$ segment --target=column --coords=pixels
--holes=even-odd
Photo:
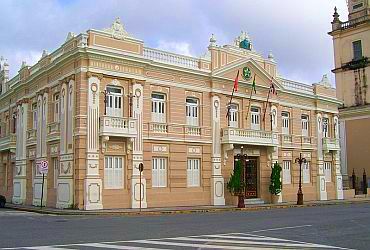
[[[217,96],[212,96],[212,135],[213,133],[212,140],[212,154],[211,158],[212,164],[211,189],[211,199],[212,205],[218,206],[225,205],[224,190],[224,179],[222,175],[221,162],[221,141],[220,134],[221,136],[220,109],[220,98]]]
[[[99,173],[99,93],[100,79],[96,76],[90,75],[88,79],[88,92],[87,115],[87,124],[86,167],[85,187],[84,192],[84,209],[86,210],[103,209],[102,196],[102,180]]]
[[[47,150],[46,137],[47,131],[48,97],[48,89],[46,88],[39,92],[38,91],[37,104],[37,128],[36,139],[37,143],[36,148],[36,162],[35,169],[32,169],[34,178],[33,183],[33,199],[32,204],[36,206],[41,206],[41,195],[43,190],[43,204],[46,204],[47,190],[47,174],[45,174],[44,183],[44,187],[42,191],[42,175],[38,169],[38,162],[47,160]]]
[[[60,146],[59,173],[57,183],[57,199],[56,208],[68,208],[73,206],[74,200],[74,188],[73,175],[74,171],[73,156],[73,128],[74,106],[74,74],[73,76],[68,77],[62,81],[61,91],[60,96],[60,128],[61,133],[60,140]]]
[[[343,178],[341,172],[341,171],[340,150],[336,151],[334,151],[333,154],[335,170],[335,179],[336,195],[336,199],[343,199]],[[335,140],[339,140],[339,133],[340,135],[339,126],[339,120],[337,116],[334,116],[334,136]]]
[[[327,200],[326,181],[324,173],[324,167],[323,169],[324,159],[323,147],[322,142],[323,144],[322,135],[322,118],[321,114],[317,114],[317,185],[318,199],[321,200]]]
[[[14,190],[13,192],[12,203],[17,204],[24,204],[26,199],[26,157],[27,159],[26,152],[26,136],[28,113],[28,100],[25,99],[19,102],[17,106],[17,120],[16,129],[17,133],[16,146],[16,157],[15,170],[13,176],[13,186]]]
[[[131,181],[131,208],[140,208],[140,179],[139,164],[143,162],[143,86],[139,83],[134,82],[133,87],[133,95],[132,112],[133,116],[137,121],[137,136],[133,140],[133,161]],[[141,176],[141,208],[147,208],[146,195],[146,181],[143,175],[145,170],[152,166],[144,166],[144,170]]]

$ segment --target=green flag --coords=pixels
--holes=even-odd
[[[254,77],[252,85],[252,89],[256,95],[256,82],[255,81],[256,75],[254,75]]]

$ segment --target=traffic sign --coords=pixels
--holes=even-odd
[[[42,161],[40,161],[38,165],[39,168],[39,172],[42,174],[47,174],[48,172],[48,161],[44,160]]]

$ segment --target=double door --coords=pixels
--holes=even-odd
[[[245,196],[246,199],[257,198],[258,194],[257,192],[258,190],[258,177],[257,162],[257,158],[248,157],[250,158],[246,159],[242,159],[244,160],[238,159],[234,159],[238,161],[238,160],[242,162],[243,170],[243,174],[242,178],[244,178],[245,184],[245,188],[244,192]]]

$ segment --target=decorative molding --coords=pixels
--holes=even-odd
[[[202,154],[202,150],[201,146],[188,146],[188,151],[187,149],[188,155],[200,155]]]
[[[117,39],[122,40],[129,36],[128,32],[125,29],[122,23],[121,22],[120,18],[118,17],[112,24],[110,28],[107,28],[103,30],[105,32],[110,34],[113,38]]]
[[[161,153],[168,154],[169,150],[168,149],[168,145],[166,144],[153,144],[152,147],[152,152],[155,153]]]

